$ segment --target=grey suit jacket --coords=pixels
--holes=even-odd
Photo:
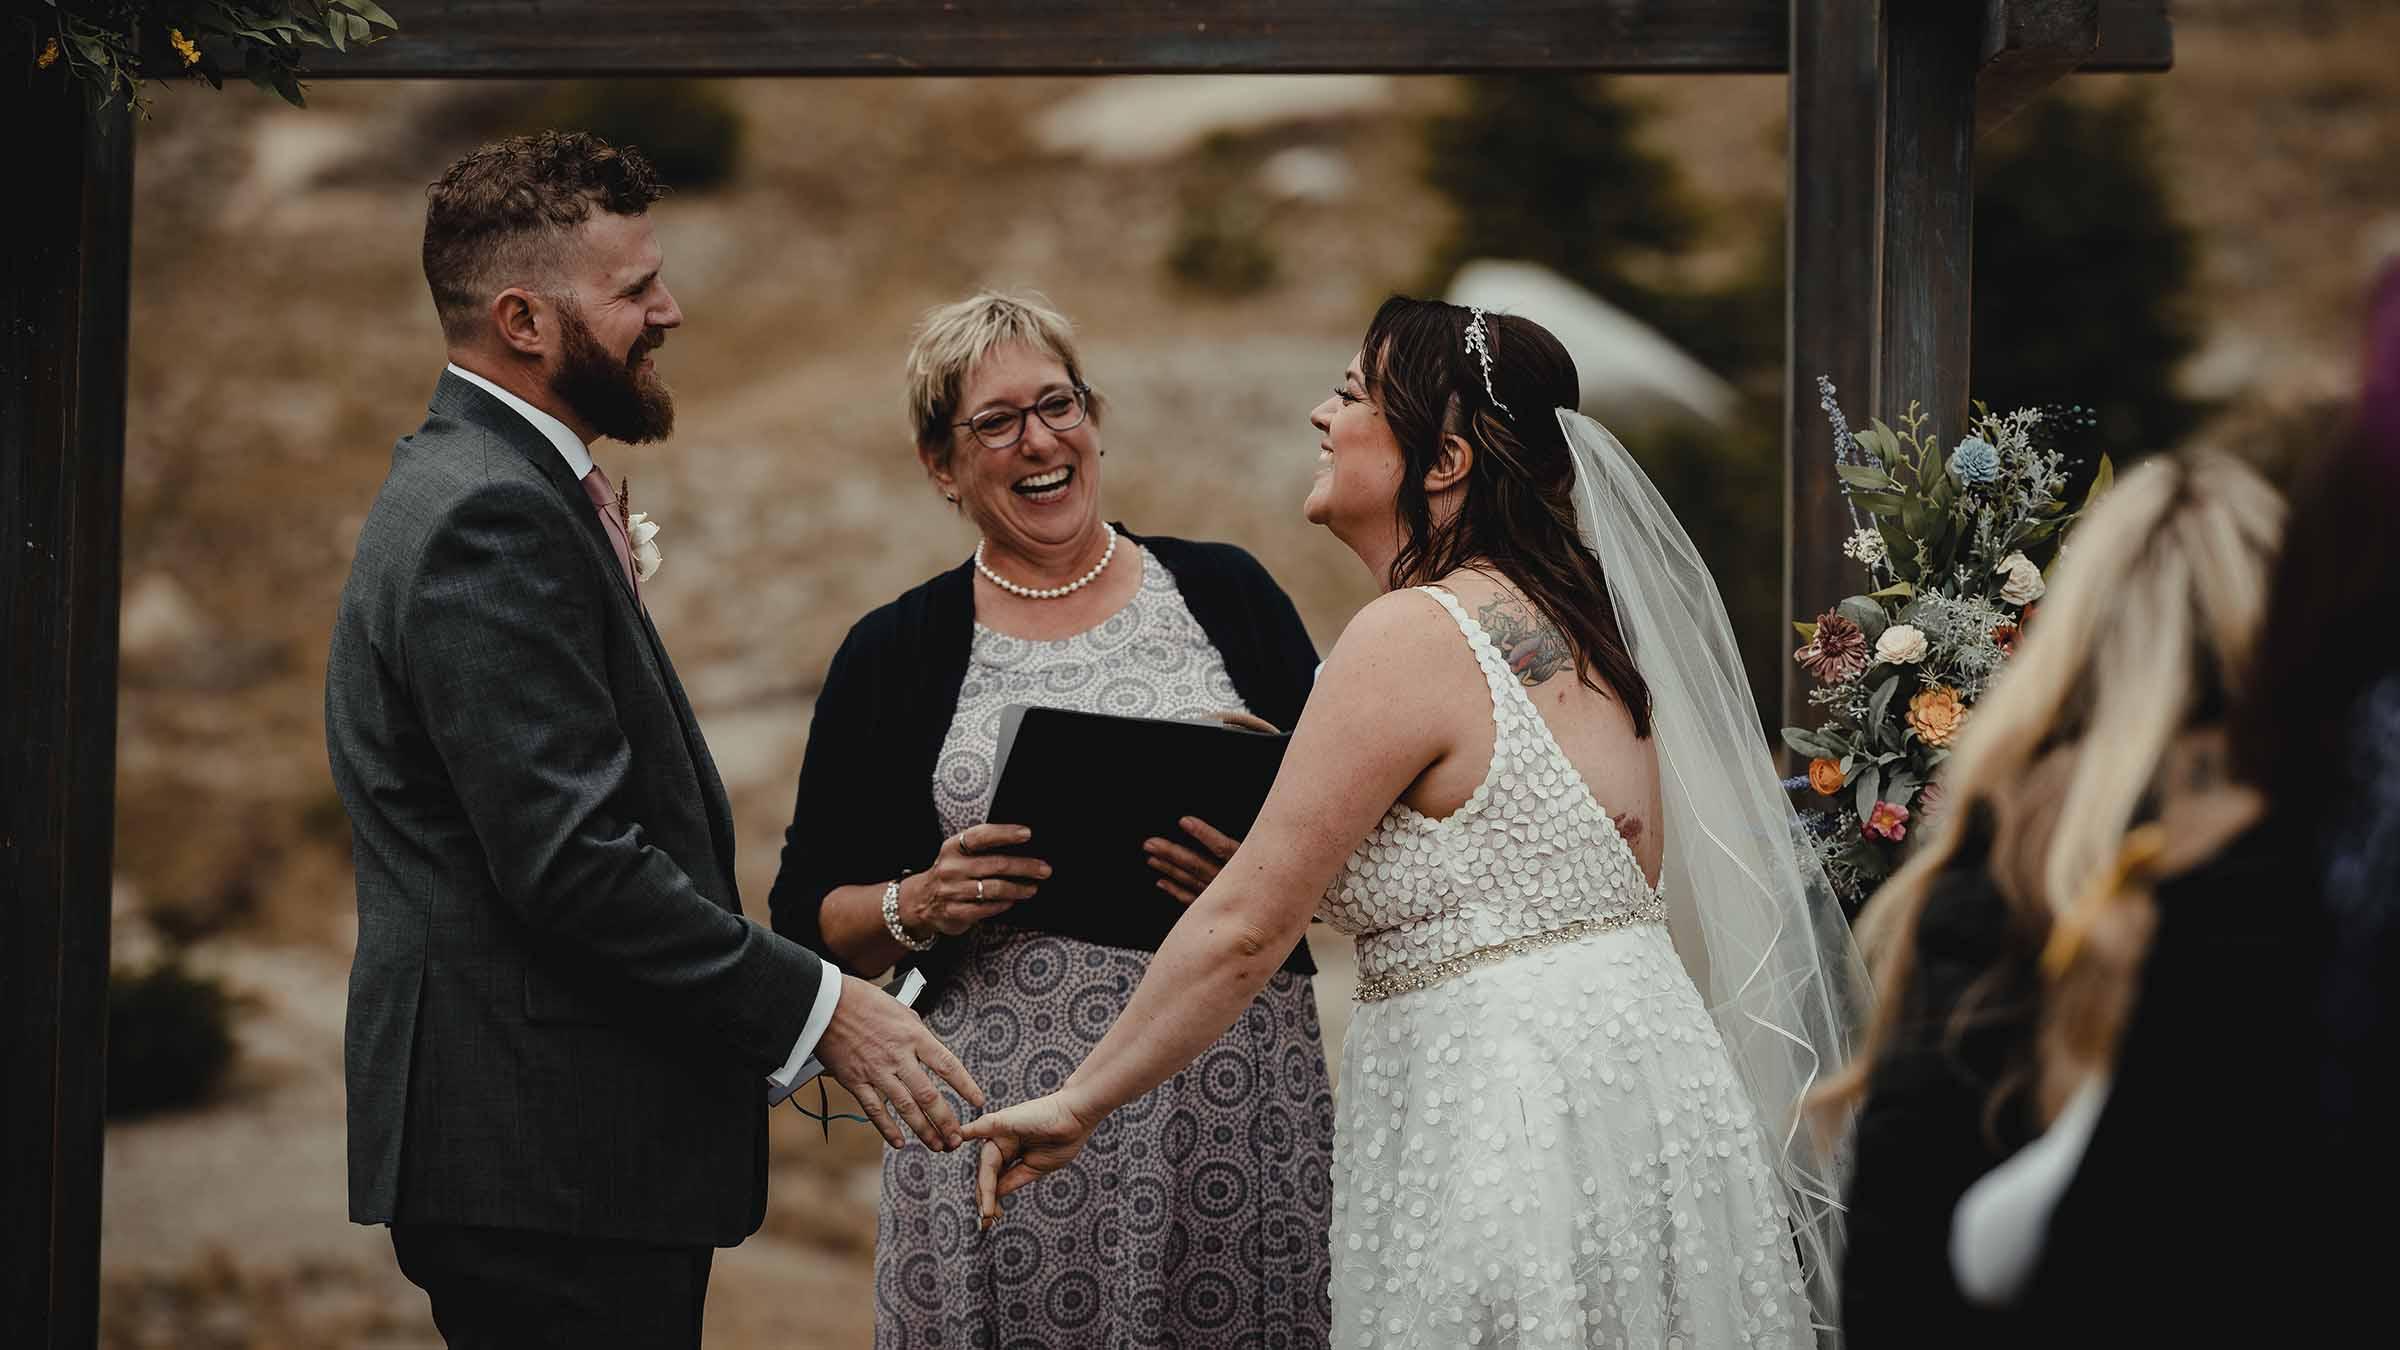
[[[724,790],[664,647],[634,597],[597,516],[557,450],[521,416],[483,390],[445,373],[421,429],[396,444],[391,471],[364,525],[333,630],[327,676],[327,741],[334,778],[353,825],[359,923],[345,1040],[352,1220],[466,1224],[681,1245],[733,1245],[759,1227],[765,1204],[764,1076],[782,1065],[803,1028],[825,969],[815,955],[742,917],[733,875],[733,830]]]

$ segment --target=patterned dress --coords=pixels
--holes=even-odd
[[[1307,977],[1280,970],[1231,1031],[1174,1078],[1107,1118],[1072,1167],[1011,1199],[1006,1221],[980,1233],[974,1207],[975,1148],[940,1156],[915,1146],[886,1154],[878,1234],[876,1344],[880,1350],[1072,1350],[1076,1347],[1316,1347],[1326,1345],[1332,1101],[1312,987]],[[932,787],[944,830],[953,833],[987,818],[1000,716],[1010,703],[1169,718],[1245,709],[1216,651],[1165,568],[1137,549],[1144,575],[1134,600],[1096,628],[1060,641],[1021,640],[980,627]],[[1151,954],[1010,927],[1003,917],[967,935],[972,951],[924,1011],[930,1028],[958,1054],[994,1103],[1018,1102],[1057,1089],[1109,1028],[1146,971]]]

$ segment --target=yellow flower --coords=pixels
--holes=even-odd
[[[1933,684],[1913,696],[1909,703],[1906,718],[1908,725],[1925,744],[1938,747],[1949,743],[1962,725],[1967,711],[1955,689]]]
[[[200,60],[201,54],[197,46],[178,29],[170,28],[169,33],[170,45],[178,52],[186,66],[195,64]]]
[[[37,58],[37,69],[46,69],[56,63],[61,53],[59,42],[56,37],[52,37],[45,44]]]

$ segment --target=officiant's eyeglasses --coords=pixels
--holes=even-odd
[[[989,408],[970,419],[952,424],[972,431],[980,443],[989,449],[1002,450],[1012,448],[1023,438],[1028,413],[1037,416],[1050,431],[1062,433],[1078,428],[1087,418],[1089,389],[1077,383],[1070,391],[1053,391],[1033,404],[1016,408],[1002,407]]]

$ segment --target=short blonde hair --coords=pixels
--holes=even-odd
[[[908,414],[917,445],[946,459],[953,442],[950,433],[964,384],[976,365],[994,350],[1018,342],[1058,358],[1072,382],[1088,388],[1070,322],[1037,292],[1014,294],[986,290],[963,300],[928,310],[917,325],[905,367]],[[1104,404],[1096,390],[1086,394],[1090,417],[1097,423]]]

